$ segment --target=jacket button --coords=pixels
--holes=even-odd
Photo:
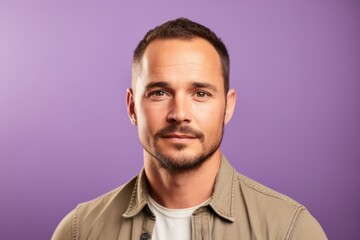
[[[147,233],[142,233],[140,239],[141,240],[149,240],[150,239],[150,235]]]

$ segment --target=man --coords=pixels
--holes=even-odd
[[[148,32],[134,52],[132,88],[127,90],[127,104],[128,114],[133,125],[137,127],[140,141],[143,147],[144,167],[138,176],[124,185],[92,201],[78,205],[59,225],[54,234],[52,239],[133,239],[142,240],[151,239],[160,240],[177,239],[181,240],[202,239],[327,239],[319,224],[302,205],[236,172],[219,150],[224,127],[230,120],[234,111],[236,96],[234,90],[229,88],[229,58],[226,48],[220,39],[208,28],[184,18],[180,18],[163,24]]]

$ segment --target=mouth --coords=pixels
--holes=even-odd
[[[189,142],[195,139],[197,139],[197,137],[193,135],[186,134],[180,133],[170,133],[172,134],[167,134],[162,137],[164,139],[167,141],[177,144],[184,144]]]
[[[183,139],[195,139],[196,137],[197,136],[187,134],[177,133],[170,133],[172,134],[167,134],[162,137],[164,138],[168,138]]]
[[[161,129],[156,133],[155,138],[159,140],[160,138],[164,141],[178,145],[179,144],[183,145],[184,144],[192,144],[196,140],[203,142],[204,138],[204,134],[200,131],[193,128],[189,126],[170,125]]]

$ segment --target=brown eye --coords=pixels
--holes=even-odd
[[[198,92],[196,92],[196,96],[202,98],[208,96],[208,94],[206,92],[202,91]]]
[[[156,91],[149,92],[147,95],[147,96],[152,97],[162,97],[167,95],[167,93],[165,91],[161,90],[154,90]]]
[[[152,96],[164,96],[165,94],[165,92],[163,91],[155,91],[149,94]]]
[[[160,101],[165,99],[169,97],[169,95],[166,91],[160,90],[156,90],[149,92],[147,95],[147,97],[155,101]]]

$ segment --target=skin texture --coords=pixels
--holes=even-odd
[[[133,89],[127,89],[127,104],[129,117],[138,130],[139,138],[144,150],[144,167],[149,181],[151,197],[164,206],[171,208],[181,208],[195,206],[210,197],[220,162],[220,151],[219,147],[222,139],[224,125],[230,120],[234,109],[236,97],[234,89],[230,89],[225,97],[220,58],[213,46],[202,38],[185,39],[178,39],[156,40],[149,44],[140,63],[136,68],[137,72],[133,81]]]

